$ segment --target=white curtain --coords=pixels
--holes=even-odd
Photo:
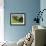
[[[4,40],[4,0],[0,0],[0,42],[3,42]]]

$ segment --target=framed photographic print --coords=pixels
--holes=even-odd
[[[25,23],[25,13],[10,13],[10,24],[13,25],[24,25]]]

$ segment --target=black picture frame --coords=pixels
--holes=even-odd
[[[25,13],[10,13],[10,25],[14,25],[18,26],[21,25],[25,25],[26,24],[26,20]]]

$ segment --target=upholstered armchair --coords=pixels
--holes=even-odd
[[[46,28],[45,28],[42,26],[38,25],[34,25],[33,27],[32,25],[32,33],[34,36],[34,43],[33,41],[32,46],[42,46],[46,45]]]

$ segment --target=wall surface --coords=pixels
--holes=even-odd
[[[46,10],[44,10],[42,17],[43,17],[43,23],[41,20],[40,25],[42,25],[46,27]],[[42,12],[43,9],[46,9],[46,0],[41,0],[40,3],[40,8]]]
[[[4,39],[8,41],[17,41],[21,38],[25,36],[30,30],[31,32],[32,26],[33,25],[35,25],[35,22],[33,22],[34,17],[38,16],[36,15],[36,11],[37,13],[40,9],[40,0],[4,0],[4,37],[5,35]],[[22,26],[11,26],[10,23],[10,14],[11,12],[15,13],[18,12],[22,13],[21,12],[23,13],[24,11],[26,18],[26,25]]]

